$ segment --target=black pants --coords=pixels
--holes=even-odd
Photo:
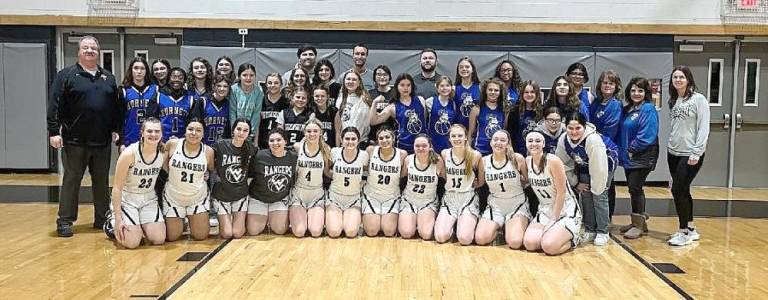
[[[679,221],[679,228],[683,229],[687,228],[687,223],[693,221],[693,212],[692,197],[690,191],[691,184],[701,167],[705,158],[703,154],[696,165],[688,165],[689,156],[676,156],[668,153],[667,160],[672,179],[672,186],[671,190],[678,215]]]
[[[615,184],[613,179],[607,187],[608,191],[609,212],[609,219],[613,220],[612,219],[612,217],[614,213],[616,201],[616,195]]]
[[[651,172],[651,168],[639,168],[635,169],[625,169],[625,174],[626,178],[631,201],[632,213],[639,214],[645,213],[645,207],[646,201],[643,187],[650,172]]]
[[[91,176],[94,208],[94,227],[100,227],[105,220],[105,215],[109,206],[109,194],[108,189],[109,171],[111,160],[111,150],[110,146],[98,147],[92,147],[65,145],[62,149],[63,180],[60,192],[57,225],[71,225],[78,219],[78,212],[79,194],[81,183],[86,167],[88,168]]]

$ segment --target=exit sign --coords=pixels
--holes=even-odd
[[[760,4],[761,0],[736,0],[738,9],[757,9]]]

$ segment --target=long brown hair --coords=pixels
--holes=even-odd
[[[541,97],[540,87],[537,81],[531,80],[526,80],[520,84],[518,91],[519,95],[518,108],[518,113],[520,118],[522,118],[525,112],[526,108],[526,101],[524,100],[524,96],[525,90],[527,86],[531,86],[534,90],[536,97],[534,101],[534,110],[536,114],[535,120],[538,121],[544,117],[543,112],[543,105]]]
[[[597,91],[595,100],[599,103],[603,101],[608,100],[614,97],[621,101],[621,92],[622,88],[621,85],[621,80],[619,74],[613,70],[609,70],[603,71],[600,75],[597,82]],[[601,89],[603,82],[607,80],[615,84],[615,90],[613,94],[609,98],[605,99]]]
[[[350,70],[344,74],[341,85],[342,85],[340,93],[341,95],[341,102],[339,106],[339,115],[343,115],[343,112],[346,108],[347,99],[350,93],[354,93],[355,94],[370,107],[371,105],[371,101],[370,97],[367,92],[363,87],[362,77],[358,72],[354,70]],[[345,83],[346,77],[352,75],[357,76],[359,84],[357,88],[353,91],[351,91],[346,87]]]
[[[481,95],[478,103],[478,107],[482,107],[487,100],[487,88],[489,84],[496,84],[499,88],[499,95],[498,104],[502,106],[502,108],[505,118],[505,124],[506,122],[506,116],[510,113],[511,107],[508,102],[507,95],[505,88],[505,84],[498,78],[490,78],[483,81],[481,88]]]
[[[570,110],[578,112],[580,110],[582,103],[577,94],[581,91],[576,91],[573,81],[569,77],[561,75],[554,79],[552,86],[550,90],[549,96],[546,102],[545,106],[558,106],[558,103],[556,89],[557,83],[560,79],[565,80],[569,88],[569,91],[566,97],[566,103]]]
[[[683,65],[675,66],[670,74],[670,79],[668,88],[670,97],[669,100],[669,106],[670,110],[675,105],[676,101],[681,95],[679,95],[677,90],[673,84],[672,78],[675,71],[681,71],[686,78],[687,82],[687,86],[686,91],[684,95],[682,95],[683,99],[688,99],[697,89],[695,82],[694,77],[691,71],[687,66]]]

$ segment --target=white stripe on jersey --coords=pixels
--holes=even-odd
[[[519,195],[523,194],[523,189],[520,179],[520,175],[515,165],[513,160],[507,159],[503,166],[498,168],[493,164],[492,153],[482,158],[484,163],[485,179],[490,192],[490,196],[506,199],[513,198]]]
[[[298,154],[297,161],[295,189],[309,190],[322,189],[323,177],[323,172],[325,165],[325,161],[319,147],[315,154],[311,157],[308,153],[306,142],[302,142],[297,150]]]
[[[543,213],[549,215],[553,206],[557,192],[554,184],[554,180],[550,172],[550,165],[546,164],[543,170],[537,173],[534,169],[532,162],[532,157],[526,157],[526,162],[528,170],[528,179],[532,188],[536,194],[539,201],[539,213]],[[566,188],[563,208],[561,212],[561,216],[570,216],[569,208],[576,207],[577,205],[575,198],[566,177],[566,182],[565,186]],[[546,154],[548,161],[553,154]]]
[[[367,151],[359,150],[355,157],[351,162],[347,162],[343,156],[343,147],[336,147],[331,150],[331,155],[333,163],[333,176],[330,188],[332,192],[338,195],[345,195],[350,196],[355,195],[359,195],[362,189],[362,178],[363,168],[368,162],[368,156]]]
[[[393,157],[389,161],[384,161],[381,157],[381,150],[380,146],[375,146],[370,157],[367,181],[365,188],[365,193],[369,199],[374,199],[378,201],[384,201],[396,198],[400,196],[400,174],[401,164],[400,151],[395,148]]]
[[[204,178],[204,174],[207,169],[207,158],[205,152],[205,145],[200,144],[200,151],[191,157],[186,155],[183,150],[185,142],[184,138],[178,140],[176,147],[169,161],[169,178],[166,187],[166,193],[170,194],[176,201],[182,201],[188,203],[175,203],[179,205],[192,205],[198,203],[201,199],[205,198],[208,192],[206,180]]]
[[[408,161],[407,178],[407,184],[402,196],[412,204],[419,206],[434,201],[436,197],[438,179],[437,172],[437,168],[436,164],[429,162],[428,166],[423,170],[418,168],[415,154],[411,154],[405,159]]]
[[[456,164],[452,154],[452,149],[449,149],[448,158],[445,163],[446,181],[445,186],[446,192],[464,193],[473,191],[472,184],[475,179],[475,173],[473,169],[470,174],[466,174],[466,165],[468,162],[463,157],[460,163]]]
[[[123,190],[125,192],[135,194],[139,194],[150,193],[155,194],[154,189],[157,177],[161,170],[164,162],[163,152],[159,151],[152,162],[146,162],[141,152],[140,141],[129,146],[125,150],[133,149],[135,153],[133,165],[128,170],[128,174]]]

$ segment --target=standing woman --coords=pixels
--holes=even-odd
[[[187,83],[188,94],[192,96],[195,101],[201,98],[209,98],[211,93],[213,77],[213,71],[211,66],[207,60],[201,57],[195,57],[190,63],[188,72],[189,76]]]
[[[278,116],[276,121],[277,127],[283,129],[288,137],[287,141],[288,149],[292,149],[293,145],[303,139],[305,123],[310,119],[312,115],[311,111],[307,107],[307,90],[300,89],[295,91],[291,96],[292,100],[290,107],[283,110]],[[296,148],[292,150],[298,151]]]
[[[475,242],[479,245],[488,245],[495,239],[498,229],[503,227],[507,246],[513,249],[518,249],[522,247],[524,234],[531,218],[530,211],[523,188],[524,184],[527,180],[527,170],[524,157],[520,154],[513,151],[511,135],[505,130],[499,130],[493,134],[491,143],[493,148],[492,154],[483,157],[479,164],[479,184],[487,184],[489,189],[488,204],[481,218],[478,223],[475,235]]]
[[[153,110],[153,115],[160,119],[163,129],[163,141],[165,142],[172,138],[182,138],[184,137],[187,120],[191,112],[193,101],[193,97],[188,95],[184,87],[184,83],[187,77],[186,72],[182,69],[177,67],[170,70],[169,81],[167,86],[160,90],[154,103],[156,106]]]
[[[597,97],[594,102],[590,104],[590,116],[588,120],[595,125],[597,132],[608,138],[615,144],[617,143],[617,138],[621,116],[622,104],[620,99],[621,95],[621,81],[619,76],[614,70],[607,70],[602,72],[598,80],[599,92]],[[612,218],[615,206],[615,185],[612,180],[609,184],[609,216]]]
[[[234,71],[234,64],[231,58],[227,56],[222,56],[217,59],[215,67],[215,75],[222,75],[228,78],[230,82],[235,82],[236,78]]]
[[[295,143],[293,149],[298,153],[295,184],[291,192],[292,196],[289,206],[289,217],[292,231],[296,237],[303,238],[308,228],[313,237],[318,237],[323,233],[325,214],[324,207],[327,194],[323,186],[323,176],[327,175],[331,159],[331,149],[322,138],[323,132],[321,122],[315,118],[311,118],[304,125],[304,140]]]
[[[323,141],[331,147],[336,147],[336,133],[341,131],[337,116],[338,110],[329,103],[329,96],[330,92],[326,86],[322,85],[318,85],[314,87],[313,94],[313,99],[312,112],[317,120],[319,120],[322,126],[323,131],[322,136]]]
[[[141,134],[141,127],[144,120],[150,113],[150,102],[156,97],[158,90],[157,86],[151,83],[147,74],[149,67],[146,61],[141,57],[135,57],[129,64],[129,70],[126,71],[118,96],[121,104],[121,114],[124,118],[123,129],[120,136],[122,143],[119,147],[121,152],[128,146],[139,141]]]
[[[589,106],[584,104],[577,96],[577,91],[570,78],[563,76],[559,76],[554,80],[550,91],[549,96],[544,105],[545,109],[554,106],[559,108],[566,115],[576,112],[582,114],[585,119],[589,122],[589,114],[590,116]]]
[[[290,80],[283,89],[283,93],[285,96],[290,98],[294,93],[299,90],[303,90],[308,93],[310,90],[309,79],[308,75],[304,69],[300,68],[292,69],[290,76]]]
[[[545,141],[544,152],[548,154],[555,154],[560,136],[566,131],[565,126],[562,121],[563,119],[563,115],[560,109],[556,107],[549,107],[544,112],[544,119],[538,124],[537,129],[544,135]]]
[[[231,132],[229,124],[230,106],[229,100],[230,88],[230,81],[225,75],[216,75],[214,79],[214,88],[213,95],[208,99],[205,98],[199,99],[195,102],[194,114],[202,118],[205,124],[205,134],[204,143],[209,146],[213,145],[217,141],[222,139],[231,137]]]
[[[442,151],[442,157],[444,162],[446,175],[445,192],[442,203],[435,225],[435,240],[441,244],[450,240],[456,224],[456,235],[461,245],[470,245],[474,239],[475,229],[479,212],[478,196],[475,192],[475,186],[476,173],[481,156],[479,152],[469,147],[466,128],[459,124],[453,124],[450,129],[450,139],[452,147]]]
[[[268,222],[273,234],[284,235],[288,229],[288,206],[291,188],[295,179],[297,157],[295,153],[287,150],[285,135],[282,129],[276,128],[265,135],[268,142],[269,148],[259,150],[250,163],[250,177],[255,179],[250,182],[249,191],[248,214],[246,220],[246,227],[249,235],[259,235],[265,228]]]
[[[289,108],[290,104],[290,100],[284,95],[281,92],[282,81],[281,76],[277,73],[270,73],[265,77],[266,92],[262,104],[260,117],[261,119],[259,123],[258,130],[255,140],[258,140],[258,149],[265,149],[269,148],[268,141],[268,135],[273,129],[277,128],[277,119],[283,110]]]
[[[204,125],[201,119],[193,118],[187,123],[185,138],[169,140],[166,146],[168,153],[164,167],[169,175],[164,192],[164,214],[166,218],[167,240],[172,241],[178,240],[181,236],[183,231],[183,218],[188,218],[191,237],[196,240],[207,239],[210,228],[208,219],[209,203],[208,187],[204,175],[207,170],[214,171],[214,152],[210,147],[202,143],[204,132]]]
[[[160,59],[156,59],[152,62],[151,67],[151,74],[150,72],[151,81],[160,88],[164,88],[168,83],[168,79],[169,72],[171,68],[170,63],[167,59],[161,58]]]
[[[241,238],[246,232],[246,217],[248,209],[248,189],[247,174],[251,157],[255,151],[253,145],[247,142],[251,127],[247,118],[238,118],[234,122],[232,139],[225,139],[217,141],[212,147],[214,151],[214,167],[220,180],[216,181],[211,192],[212,200],[218,214],[219,233],[222,239]]]
[[[658,135],[658,114],[652,101],[651,87],[647,79],[640,77],[635,77],[628,83],[625,93],[628,103],[624,108],[617,143],[620,162],[624,169],[632,204],[631,224],[621,227],[620,231],[624,234],[624,238],[635,239],[644,233],[648,231],[646,221],[648,217],[645,211],[645,197],[643,186],[649,173],[655,168],[659,154]]]
[[[585,86],[586,83],[588,83],[589,79],[588,73],[586,67],[582,64],[577,62],[570,65],[567,69],[565,75],[572,80],[575,90],[578,91],[578,96],[582,103],[586,106],[588,110],[595,97]]]
[[[497,65],[495,70],[494,77],[499,78],[503,82],[507,92],[507,98],[509,101],[511,106],[517,105],[519,97],[517,88],[521,87],[521,79],[518,68],[509,60],[504,60]],[[517,152],[520,153],[525,153],[523,152]]]
[[[389,105],[381,112],[377,113],[375,108],[379,102],[384,101],[384,97],[379,97],[375,103],[371,106],[370,113],[370,121],[371,125],[377,125],[382,123],[391,118],[394,118],[397,124],[397,140],[396,147],[405,150],[411,154],[413,151],[413,147],[416,136],[426,132],[426,114],[423,99],[416,95],[414,81],[410,74],[404,73],[399,75],[395,82],[398,92]]]
[[[329,90],[328,101],[330,104],[330,106],[334,106],[339,94],[341,88],[341,84],[335,81],[335,70],[331,62],[327,59],[322,59],[315,65],[314,70],[314,75],[311,82],[313,87],[324,86]]]
[[[467,56],[460,58],[457,64],[455,93],[454,103],[458,106],[460,112],[457,116],[455,122],[468,128],[470,115],[474,106],[478,103],[481,95],[480,82],[474,62]]]
[[[453,84],[450,78],[446,76],[440,76],[436,82],[436,88],[437,94],[425,100],[429,116],[428,131],[435,149],[436,153],[442,153],[442,151],[451,147],[451,142],[449,136],[449,132],[456,117],[459,112],[453,100],[454,97]]]
[[[528,180],[538,197],[539,203],[538,212],[525,232],[524,245],[528,251],[537,251],[541,249],[548,255],[559,255],[579,244],[579,231],[581,230],[582,216],[578,203],[568,182],[563,162],[557,156],[543,152],[545,140],[543,135],[537,131],[530,131],[526,137],[526,143],[529,155],[526,159],[526,164],[528,172]]]
[[[164,244],[166,231],[164,221],[154,189],[156,181],[164,162],[164,155],[161,151],[162,128],[159,119],[149,117],[142,124],[140,130],[141,137],[139,141],[128,146],[121,152],[116,164],[115,170],[114,185],[112,191],[112,209],[114,224],[105,223],[105,227],[112,226],[115,238],[119,244],[127,248],[132,249],[139,246],[144,235],[152,245]]]
[[[522,154],[524,157],[527,156],[527,150],[525,144],[525,137],[529,131],[534,130],[543,117],[543,102],[541,98],[540,87],[536,81],[527,80],[520,85],[522,92],[522,100],[517,104],[516,109],[512,109],[507,126],[507,131],[513,135],[513,145],[516,152]]]
[[[371,98],[363,86],[361,77],[355,70],[344,73],[343,80],[343,85],[340,96],[340,100],[335,103],[339,111],[337,114],[341,128],[354,127],[360,131],[361,139],[360,148],[368,145],[368,136],[370,129],[370,116]],[[336,145],[340,144],[341,137],[337,134],[336,141]]]
[[[404,190],[399,212],[398,230],[402,238],[411,239],[418,229],[419,236],[424,240],[428,240],[432,238],[439,201],[437,193],[438,182],[445,177],[445,167],[441,158],[434,150],[428,136],[422,133],[417,136],[414,141],[414,154],[408,155],[401,170],[401,177],[407,177],[407,182]],[[444,180],[440,183],[444,185]]]
[[[231,89],[229,113],[230,127],[234,129],[234,121],[239,118],[245,118],[249,120],[252,127],[247,141],[253,142],[258,132],[257,128],[260,126],[260,116],[264,98],[264,94],[260,85],[256,84],[256,71],[255,66],[249,63],[245,63],[240,65],[237,72],[239,80],[237,83],[233,84]]]
[[[342,146],[331,149],[331,165],[332,179],[325,208],[326,214],[326,230],[329,236],[333,238],[339,237],[343,231],[347,238],[357,237],[361,222],[362,178],[363,171],[367,169],[369,157],[367,152],[358,148],[359,133],[355,127],[347,127],[342,132]]]
[[[398,215],[401,192],[400,186],[401,168],[407,155],[406,151],[394,147],[394,130],[384,127],[377,132],[378,145],[368,146],[367,151],[369,158],[367,183],[364,188],[363,199],[363,227],[367,235],[372,237],[378,235],[381,230],[386,236],[391,237],[396,234],[398,223]]]
[[[482,155],[487,155],[492,152],[490,142],[492,137],[495,132],[506,127],[506,117],[509,113],[510,109],[506,97],[506,93],[502,93],[503,84],[497,78],[488,79],[483,82],[481,95],[479,104],[473,107],[470,116],[470,122],[469,126],[470,140],[474,141],[474,148],[478,150]]]
[[[376,113],[380,113],[391,103],[392,103],[397,94],[397,90],[392,88],[390,85],[391,79],[391,72],[388,66],[384,65],[378,65],[373,71],[374,81],[375,87],[369,90],[368,92],[373,102]],[[393,118],[390,118],[380,124],[371,126],[371,128],[368,137],[369,144],[375,144],[377,139],[376,134],[381,127],[388,126],[391,128],[396,128],[397,124]]]
[[[670,245],[677,246],[687,245],[701,238],[693,223],[693,201],[689,187],[703,164],[709,132],[710,112],[707,99],[697,91],[693,75],[687,66],[676,66],[671,75],[669,88],[670,98],[669,102],[671,131],[669,137],[667,148],[668,152],[667,159],[672,179],[672,185],[671,189],[679,219],[679,229],[668,241]]]
[[[561,136],[556,150],[556,154],[568,168],[566,168],[569,177],[577,183],[576,188],[579,193],[582,203],[585,226],[585,235],[580,239],[584,242],[593,242],[597,246],[603,246],[607,244],[609,239],[608,227],[610,223],[608,195],[608,187],[612,181],[617,161],[617,146],[607,137],[597,132],[592,124],[587,122],[580,113],[573,113],[566,116],[566,134]]]

